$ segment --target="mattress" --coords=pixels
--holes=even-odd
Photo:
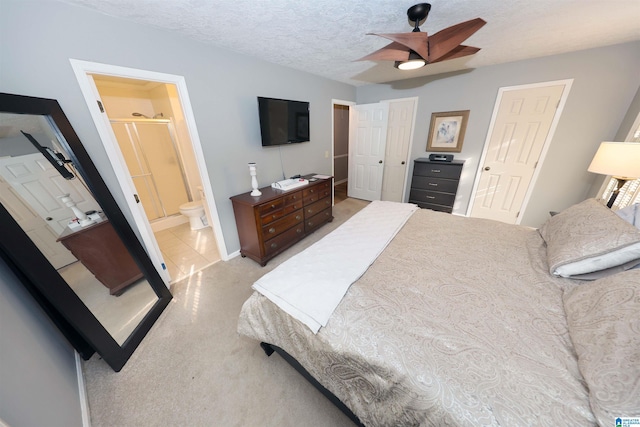
[[[544,242],[536,230],[482,219],[465,218],[428,210],[420,210],[415,213],[361,278],[353,283],[325,326],[315,335],[304,325],[280,310],[257,291],[244,304],[237,329],[242,335],[280,347],[290,354],[314,377],[345,404],[368,426],[510,426],[525,425],[582,426],[597,425],[589,405],[588,390],[580,373],[575,352],[570,339],[562,299],[563,291],[578,285],[574,280],[549,275]]]

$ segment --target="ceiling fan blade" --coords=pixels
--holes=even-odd
[[[369,60],[373,61],[384,60],[400,61],[404,61],[408,60],[409,56],[409,51],[407,47],[399,43],[394,42],[376,51],[355,61],[360,61]]]
[[[368,33],[370,34],[386,38],[402,45],[414,51],[423,58],[427,59],[429,53],[428,51],[427,44],[428,36],[426,32],[410,32],[408,33],[398,33],[382,34]]]
[[[430,63],[437,61],[440,58],[451,51],[472,35],[486,24],[486,21],[480,18],[476,18],[444,29],[429,37],[429,55],[428,59]]]
[[[480,48],[462,45],[460,45],[455,48],[446,54],[435,60],[429,63],[435,63],[458,58],[474,54],[481,50]]]

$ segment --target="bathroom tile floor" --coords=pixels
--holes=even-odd
[[[220,260],[220,255],[218,251],[213,229],[210,227],[195,231],[191,230],[188,223],[159,231],[154,233],[173,282],[183,279],[200,270]]]

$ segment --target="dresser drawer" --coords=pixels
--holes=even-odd
[[[412,181],[411,188],[427,190],[450,193],[456,193],[458,185],[458,181],[451,179],[446,179],[434,177],[418,176],[414,176]]]
[[[454,164],[444,163],[440,164],[416,162],[414,166],[414,176],[425,176],[445,178],[458,180],[461,174],[462,166],[458,164]]]
[[[410,203],[415,203],[421,208],[426,209],[430,209],[435,211],[439,211],[448,213],[452,213],[453,208],[450,206],[446,206],[428,203],[424,203],[410,200]]]
[[[313,187],[309,188],[303,190],[303,200],[305,206],[309,204],[313,203],[325,197],[330,196],[331,192],[330,185],[329,187],[328,182],[326,185],[322,184],[318,185],[314,185]]]
[[[330,207],[309,218],[305,218],[305,232],[308,233],[314,230],[332,219],[332,210]]]
[[[280,218],[285,214],[283,210],[281,209],[277,210],[268,212],[266,215],[260,217],[260,225],[263,226],[268,224]]]
[[[265,241],[264,246],[264,250],[265,256],[271,255],[291,245],[296,242],[305,235],[304,229],[305,227],[303,223],[300,223],[277,236],[269,240]]]
[[[302,208],[302,192],[298,190],[298,192],[288,195],[279,200],[259,206],[266,214],[261,211],[260,224],[262,227],[294,211]]]
[[[283,199],[279,198],[263,204],[256,207],[259,214],[261,217],[273,212],[282,208],[283,204]]]
[[[298,203],[302,203],[303,196],[303,192],[302,191],[298,191],[293,193],[288,194],[283,197],[283,202],[284,206],[288,206],[289,205]]]
[[[455,194],[449,193],[443,193],[432,191],[413,189],[411,189],[410,194],[410,201],[414,201],[423,202],[442,205],[447,206],[453,206],[455,199]]]
[[[292,204],[286,206],[282,209],[283,215],[286,215],[294,211],[301,209],[303,205],[301,198],[300,200]]]
[[[305,206],[304,211],[305,218],[309,218],[315,215],[321,211],[327,208],[331,207],[331,197],[326,197],[318,201],[307,206]]]
[[[268,240],[278,235],[297,224],[303,222],[303,210],[298,210],[279,219],[263,227],[262,226],[262,230],[263,240]]]

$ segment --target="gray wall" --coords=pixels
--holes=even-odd
[[[80,402],[73,349],[19,282],[13,272],[0,260],[0,334],[0,420],[13,427],[48,426],[73,427],[82,425]]]
[[[365,86],[357,88],[357,103],[369,103],[381,100],[415,96],[419,97],[412,159],[426,156],[426,145],[431,113],[458,110],[471,110],[462,152],[454,156],[466,161],[455,206],[455,213],[466,213],[495,102],[499,88],[512,86],[567,79],[574,79],[569,96],[527,208],[522,217],[522,225],[539,226],[548,218],[548,212],[561,210],[586,198],[597,176],[586,170],[600,142],[613,139],[640,85],[640,42],[625,44],[491,66],[449,75],[414,79],[395,83]]]
[[[162,31],[115,19],[93,11],[49,0],[0,0],[0,38],[3,44],[0,54],[0,91],[12,93],[57,99],[115,197],[127,215],[125,203],[69,62],[70,58],[185,76],[228,252],[239,250],[239,244],[229,196],[252,190],[247,162],[256,162],[260,187],[282,178],[280,149],[286,176],[313,172],[327,174],[331,172],[332,160],[324,155],[331,152],[331,99],[356,100],[354,87],[201,44],[167,31]],[[310,101],[310,142],[290,146],[261,148],[256,96]]]

